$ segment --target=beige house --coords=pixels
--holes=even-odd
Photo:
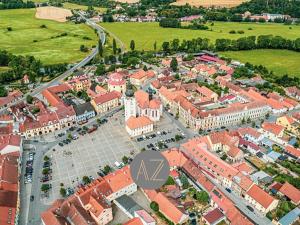
[[[126,122],[126,130],[130,136],[131,137],[133,137],[145,134],[153,131],[153,122],[147,117],[146,116],[136,117],[131,116]]]
[[[91,102],[92,105],[97,113],[104,113],[110,110],[119,106],[119,101],[120,95],[118,92],[114,91],[113,92],[109,92],[105,94],[98,96],[95,97]]]

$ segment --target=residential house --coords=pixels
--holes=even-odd
[[[142,70],[138,70],[138,71],[134,73],[130,76],[130,80],[131,84],[138,86],[140,86],[147,80],[151,78],[155,77],[155,75],[154,71],[150,70],[146,71]]]
[[[276,208],[278,204],[279,201],[260,188],[260,187],[255,184],[246,192],[245,199],[250,203],[259,211],[264,214]]]
[[[20,153],[22,150],[22,140],[20,136],[19,135],[7,134],[5,135],[0,135],[0,155],[11,154]]]
[[[212,225],[216,225],[220,223],[222,221],[226,220],[226,216],[217,208],[216,208],[203,215],[202,219],[205,224]]]
[[[291,132],[296,135],[300,135],[300,123],[295,120],[294,118],[287,115],[288,116],[282,116],[277,118],[276,123],[277,124],[283,126],[287,131]]]
[[[104,113],[115,108],[119,106],[120,93],[115,91],[113,91],[105,94],[96,96],[95,98],[91,100],[91,103],[95,110],[98,114]]]
[[[300,190],[295,187],[289,183],[287,182],[286,181],[278,191],[278,193],[286,197],[294,204],[298,206],[300,203]]]
[[[76,121],[78,122],[87,121],[91,118],[92,118],[96,115],[95,112],[95,111],[91,103],[89,102],[87,102],[82,104],[73,106],[76,114]]]
[[[291,87],[287,87],[285,90],[286,94],[289,96],[298,100],[300,100],[300,89],[295,86]]]

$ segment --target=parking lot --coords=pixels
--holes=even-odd
[[[58,145],[54,147],[55,151],[51,150],[47,153],[51,161],[51,168],[52,172],[50,181],[45,182],[51,184],[51,188],[49,191],[49,197],[43,199],[45,203],[50,203],[55,199],[60,197],[60,189],[62,187],[68,190],[75,190],[78,186],[82,184],[82,180],[83,176],[87,176],[93,179],[99,176],[97,172],[104,168],[106,165],[110,165],[113,169],[117,169],[115,162],[122,162],[122,157],[125,156],[133,158],[135,154],[139,153],[141,149],[152,150],[162,150],[173,147],[178,147],[180,142],[184,139],[177,140],[175,136],[184,138],[184,133],[167,117],[163,117],[159,123],[155,127],[155,132],[142,137],[137,142],[137,138],[130,138],[125,129],[123,112],[121,111],[107,118],[107,122],[99,125],[98,129],[90,133],[86,132],[84,135],[80,135],[81,131],[74,134],[78,139],[63,143],[63,146]],[[63,139],[69,137],[66,134]],[[92,124],[86,126],[91,128]]]
[[[106,165],[109,165],[113,167],[116,161],[121,162],[124,155],[129,156],[133,153],[135,154],[139,152],[139,150],[133,141],[129,138],[124,126],[122,112],[120,112],[109,118],[107,123],[103,124],[94,132],[80,136],[79,134],[79,139],[75,140],[70,143],[63,146],[56,146],[54,151],[50,151],[47,155],[51,158],[52,166],[52,179],[50,182],[52,185],[49,198],[44,201],[52,201],[55,199],[60,197],[59,191],[61,187],[61,183],[64,184],[64,188],[70,187],[75,189],[81,182],[83,176],[89,176],[93,178],[98,177],[97,172]]]

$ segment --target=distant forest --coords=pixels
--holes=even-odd
[[[3,9],[9,9],[26,8],[34,8],[35,6],[35,4],[34,3],[30,1],[24,2],[21,0],[0,0],[0,10]]]
[[[236,13],[242,13],[246,11],[249,11],[254,14],[267,13],[272,13],[287,14],[291,16],[296,18],[300,18],[300,1],[298,0],[251,0],[251,1],[243,3],[231,10]]]

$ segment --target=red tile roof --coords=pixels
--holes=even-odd
[[[285,151],[290,154],[296,157],[296,158],[300,158],[300,149],[298,148],[293,147],[293,146],[288,145],[285,147]]]
[[[262,125],[262,127],[264,130],[274,134],[277,136],[284,130],[284,127],[280,125],[274,123],[268,122],[264,122]]]
[[[287,182],[286,181],[280,189],[279,188],[279,192],[280,192],[286,196],[293,202],[298,205],[300,202],[300,190],[299,190],[295,187]]]
[[[119,99],[120,98],[120,94],[118,92],[114,91],[110,92],[109,92],[102,95],[97,95],[94,99],[94,100],[97,105],[101,105],[102,104],[110,101],[115,99]]]
[[[220,219],[225,218],[224,214],[217,208],[213,209],[213,210],[209,212],[205,215],[202,217],[210,224],[214,224],[214,223],[219,221]]]
[[[262,206],[267,209],[275,200],[275,198],[270,195],[255,184],[247,191],[247,193],[248,195]]]
[[[111,85],[116,86],[125,85],[126,81],[127,80],[123,79],[123,75],[119,73],[113,73],[110,75],[109,76],[108,84]]]

